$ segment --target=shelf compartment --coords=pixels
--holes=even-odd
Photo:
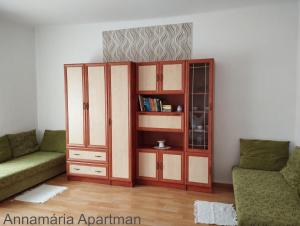
[[[166,141],[165,145],[167,146],[171,146],[173,151],[173,147],[175,147],[175,150],[184,150],[184,142],[183,135],[182,133],[164,132],[143,131],[139,131],[137,135],[137,147],[141,148],[142,149],[148,149],[155,150],[157,149],[152,149],[152,147],[158,145],[157,141],[160,140],[164,140]],[[162,150],[157,150],[160,151]]]
[[[160,94],[154,93],[156,94],[140,94],[142,97],[147,98],[154,98],[159,99],[161,100],[163,105],[172,105],[173,111],[175,111],[176,110],[178,105],[182,106],[183,108],[184,104],[184,95],[182,94],[165,94]],[[140,109],[139,105],[139,101],[137,97],[137,111],[141,110]]]

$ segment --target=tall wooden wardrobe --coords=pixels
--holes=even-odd
[[[133,164],[134,155],[133,150],[134,143],[133,138],[134,130],[132,121],[135,117],[135,102],[133,104],[135,88],[135,65],[130,62],[124,62],[120,63],[112,63],[104,64],[100,63],[90,64],[65,64],[65,90],[67,145],[67,174],[69,179],[76,180],[82,180],[103,183],[128,186],[132,186],[134,177]]]

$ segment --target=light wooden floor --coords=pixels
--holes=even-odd
[[[0,225],[2,225],[5,216],[8,212],[12,216],[51,216],[54,212],[57,216],[70,215],[77,220],[81,213],[93,216],[105,216],[111,214],[114,216],[141,216],[141,225],[170,226],[187,226],[194,225],[193,210],[193,201],[198,200],[215,201],[227,203],[233,203],[234,198],[232,192],[225,189],[218,188],[213,194],[185,191],[181,190],[157,187],[139,186],[132,188],[121,187],[81,182],[71,181],[67,181],[65,175],[61,175],[47,182],[48,184],[67,186],[68,190],[43,204],[33,204],[10,200],[0,203]]]

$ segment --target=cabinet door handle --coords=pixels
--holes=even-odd
[[[101,155],[95,155],[95,157],[97,157],[101,158],[103,156]]]
[[[74,168],[74,170],[79,171],[81,170],[78,168]]]
[[[80,156],[80,154],[78,153],[73,154],[76,156]]]
[[[99,170],[94,171],[97,173],[101,173],[103,171]]]

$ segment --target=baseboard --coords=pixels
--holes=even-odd
[[[225,189],[231,191],[233,191],[233,184],[224,183],[220,183],[217,182],[213,183],[213,187],[216,189],[221,188],[221,189]]]

